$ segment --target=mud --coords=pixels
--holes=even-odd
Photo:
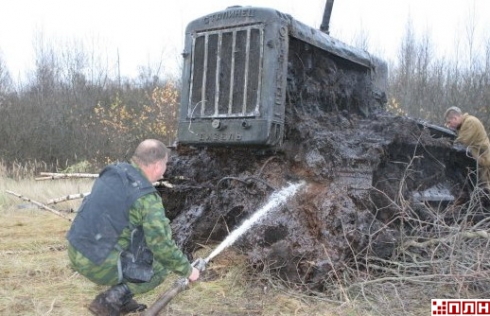
[[[435,208],[467,199],[472,187],[468,185],[468,170],[474,169],[474,161],[461,150],[454,147],[448,135],[438,133],[413,119],[391,115],[383,110],[384,97],[366,88],[365,78],[330,61],[333,65],[319,74],[315,69],[303,69],[300,64],[291,63],[286,114],[286,134],[281,146],[274,148],[204,147],[178,146],[168,166],[166,178],[173,184],[173,188],[159,187],[178,244],[190,254],[202,245],[215,245],[220,242],[245,219],[262,206],[269,195],[275,190],[300,179],[307,181],[307,187],[290,199],[286,206],[270,215],[238,240],[233,246],[248,255],[251,266],[261,269],[266,268],[275,276],[311,289],[320,290],[337,273],[355,264],[355,256],[389,258],[397,247],[400,222],[407,210],[423,213],[424,206],[430,204]]]
[[[298,117],[298,128],[290,133],[293,137],[286,140],[284,146],[287,150],[274,151],[266,149],[236,148],[180,148],[168,167],[168,177],[174,185],[174,189],[160,188],[178,244],[190,253],[201,244],[215,244],[221,241],[246,218],[259,208],[274,190],[299,179],[307,180],[308,186],[289,201],[288,206],[275,212],[239,240],[235,246],[247,253],[252,264],[262,267],[266,266],[284,280],[305,284],[318,288],[327,280],[332,269],[342,270],[357,254],[389,258],[397,244],[396,219],[403,215],[403,203],[418,205],[417,195],[431,188],[439,186],[448,192],[449,198],[441,202],[435,197],[436,203],[450,203],[455,199],[466,199],[470,188],[466,185],[467,169],[473,162],[463,152],[456,150],[447,138],[434,138],[428,129],[421,128],[415,121],[382,113],[363,118],[329,113],[319,121]]]

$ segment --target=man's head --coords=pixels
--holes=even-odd
[[[444,115],[445,121],[445,126],[452,129],[456,129],[461,125],[463,117],[463,113],[459,107],[454,106],[447,109]]]
[[[131,160],[139,166],[146,176],[151,182],[155,182],[162,177],[166,170],[166,165],[168,161],[169,151],[167,147],[160,141],[153,139],[148,139],[141,142],[137,147]]]

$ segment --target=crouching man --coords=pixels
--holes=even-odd
[[[462,112],[460,108],[454,106],[447,109],[444,116],[446,126],[455,130],[457,134],[456,142],[466,146],[471,153],[472,157],[477,161],[478,167],[478,176],[479,180],[478,185],[490,191],[490,141],[483,124],[477,117]]]
[[[135,301],[133,295],[149,291],[161,284],[169,273],[173,272],[195,282],[199,277],[199,270],[192,267],[187,258],[173,240],[169,220],[166,216],[161,198],[152,184],[165,174],[169,151],[162,142],[150,138],[140,143],[136,149],[130,163],[119,163],[107,166],[101,172],[94,184],[91,193],[83,201],[67,235],[69,244],[68,255],[74,269],[96,284],[111,286],[108,290],[97,295],[88,308],[92,314],[113,316],[145,310],[146,306]]]

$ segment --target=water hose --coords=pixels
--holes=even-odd
[[[154,316],[158,315],[161,310],[178,294],[183,291],[187,289],[190,282],[189,282],[188,278],[180,278],[174,282],[173,286],[163,293],[155,302],[155,303],[146,310],[140,315],[144,316]],[[192,263],[192,266],[196,268],[201,272],[205,270],[205,266],[209,262],[204,259],[200,258]]]

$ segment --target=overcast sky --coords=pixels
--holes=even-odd
[[[167,69],[176,69],[183,46],[184,31],[187,24],[192,20],[232,5],[257,6],[275,8],[312,27],[319,28],[326,0],[137,0],[0,0],[0,52],[14,78],[34,68],[34,36],[42,34],[46,42],[85,41],[87,49],[96,49],[113,61],[119,53],[122,75],[135,76],[140,65],[152,65],[164,59]],[[469,21],[473,21],[479,39],[489,38],[490,26],[490,0],[335,0],[330,25],[330,35],[351,44],[363,34],[368,37],[370,51],[385,58],[395,58],[409,18],[418,34],[429,33],[440,54],[448,54],[454,51],[455,39],[465,40]],[[480,39],[478,45],[487,44]]]

